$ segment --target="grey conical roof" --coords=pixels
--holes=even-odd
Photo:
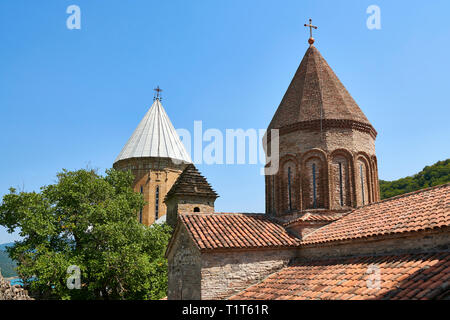
[[[145,115],[124,147],[116,159],[115,163],[121,160],[132,158],[151,157],[169,158],[186,162],[191,163],[191,159],[172,124],[159,99],[156,99],[151,107]]]

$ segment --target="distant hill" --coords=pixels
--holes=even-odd
[[[7,243],[5,244],[0,244],[0,270],[3,276],[3,277],[7,278],[12,277],[17,277],[17,274],[15,270],[16,266],[17,266],[15,262],[9,258],[8,254],[6,251],[6,247],[13,245],[13,243]]]
[[[380,185],[381,199],[384,199],[410,192],[430,187],[444,184],[450,182],[450,159],[440,161],[430,166],[426,166],[422,171],[412,176],[403,178],[393,181],[386,181],[380,180]]]

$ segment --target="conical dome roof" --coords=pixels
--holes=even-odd
[[[297,71],[284,96],[269,126],[269,129],[278,129],[300,123],[312,123],[320,121],[327,121],[330,123],[342,123],[342,121],[353,121],[359,126],[365,127],[376,135],[375,131],[367,118],[315,46],[310,46],[306,52]]]
[[[191,163],[191,159],[186,150],[170,120],[159,99],[155,99],[153,104],[144,117],[116,159],[115,163],[121,160],[132,158],[152,157],[169,158],[186,162]]]

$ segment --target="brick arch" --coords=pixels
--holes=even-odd
[[[373,189],[373,201],[376,202],[381,200],[380,197],[379,181],[378,174],[378,168],[377,159],[376,155],[372,155],[371,158],[372,169]]]
[[[353,154],[347,149],[342,148],[334,150],[330,155],[328,160],[329,170],[329,176],[330,202],[330,209],[340,209],[353,206],[355,201],[354,194],[354,167]]]
[[[277,177],[279,188],[279,196],[278,201],[275,202],[277,208],[280,213],[285,213],[294,212],[300,209],[300,187],[299,189],[300,181],[300,175],[298,163],[297,159],[295,155],[285,155],[280,161],[280,168],[279,173]],[[289,173],[290,171],[290,193],[289,190]]]
[[[373,172],[372,163],[369,156],[363,152],[359,152],[355,158],[355,173],[357,202],[359,206],[366,205],[374,201],[373,192],[374,188],[373,183]],[[363,173],[364,189],[361,183],[361,165],[364,165],[362,172]]]
[[[301,171],[302,205],[302,209],[329,208],[328,168],[327,155],[322,149],[312,149],[305,153],[301,157]],[[316,185],[315,194],[313,186],[315,181]],[[316,197],[316,201],[314,203],[314,193]]]

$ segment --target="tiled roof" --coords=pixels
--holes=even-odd
[[[186,195],[205,196],[215,198],[219,197],[213,189],[204,176],[203,177],[193,164],[188,164],[187,166],[177,179],[172,187],[166,195],[165,200],[175,195]]]
[[[342,216],[340,215],[328,215],[318,214],[306,213],[301,217],[290,221],[284,224],[284,226],[288,226],[298,222],[328,222],[326,223],[332,222],[337,220]]]
[[[156,99],[151,107],[145,115],[120,153],[116,159],[115,163],[121,160],[132,158],[151,157],[169,158],[188,163],[192,162],[189,155],[186,150],[170,120],[159,99]]]
[[[392,198],[357,209],[337,221],[323,227],[306,236],[301,244],[311,244],[371,237],[384,235],[426,230],[450,226],[450,184],[440,186],[431,188]]]
[[[450,252],[441,252],[439,253],[415,254],[392,256],[378,256],[350,258],[339,260],[331,260],[299,263],[294,266],[287,267],[265,279],[260,283],[250,287],[231,298],[238,300],[270,300],[321,299],[325,300],[370,299],[428,299],[441,298],[450,296]]]
[[[291,235],[280,225],[272,221],[264,215],[258,214],[227,214],[223,213],[207,214],[190,214],[180,214],[180,218],[182,222],[186,227],[200,250],[217,249],[226,249],[273,248],[292,247],[298,245],[299,240]]]
[[[316,121],[325,121],[329,120],[340,121],[353,121],[362,126],[366,126],[376,134],[372,126],[357,104],[320,53],[315,46],[310,46],[306,52],[297,71],[292,80],[269,126],[269,129],[281,128],[292,125],[296,123],[310,123]]]
[[[337,220],[307,235],[302,241],[287,232],[286,228],[265,215],[257,214],[227,214],[223,213],[207,214],[203,213],[195,214],[190,213],[180,214],[181,219],[200,250],[227,249],[238,249],[249,248],[256,249],[288,247],[373,237],[391,234],[403,233],[450,226],[450,184],[431,188],[393,198],[357,209]],[[299,218],[308,221],[323,221],[324,215],[310,215]],[[335,219],[331,215],[328,219]]]

